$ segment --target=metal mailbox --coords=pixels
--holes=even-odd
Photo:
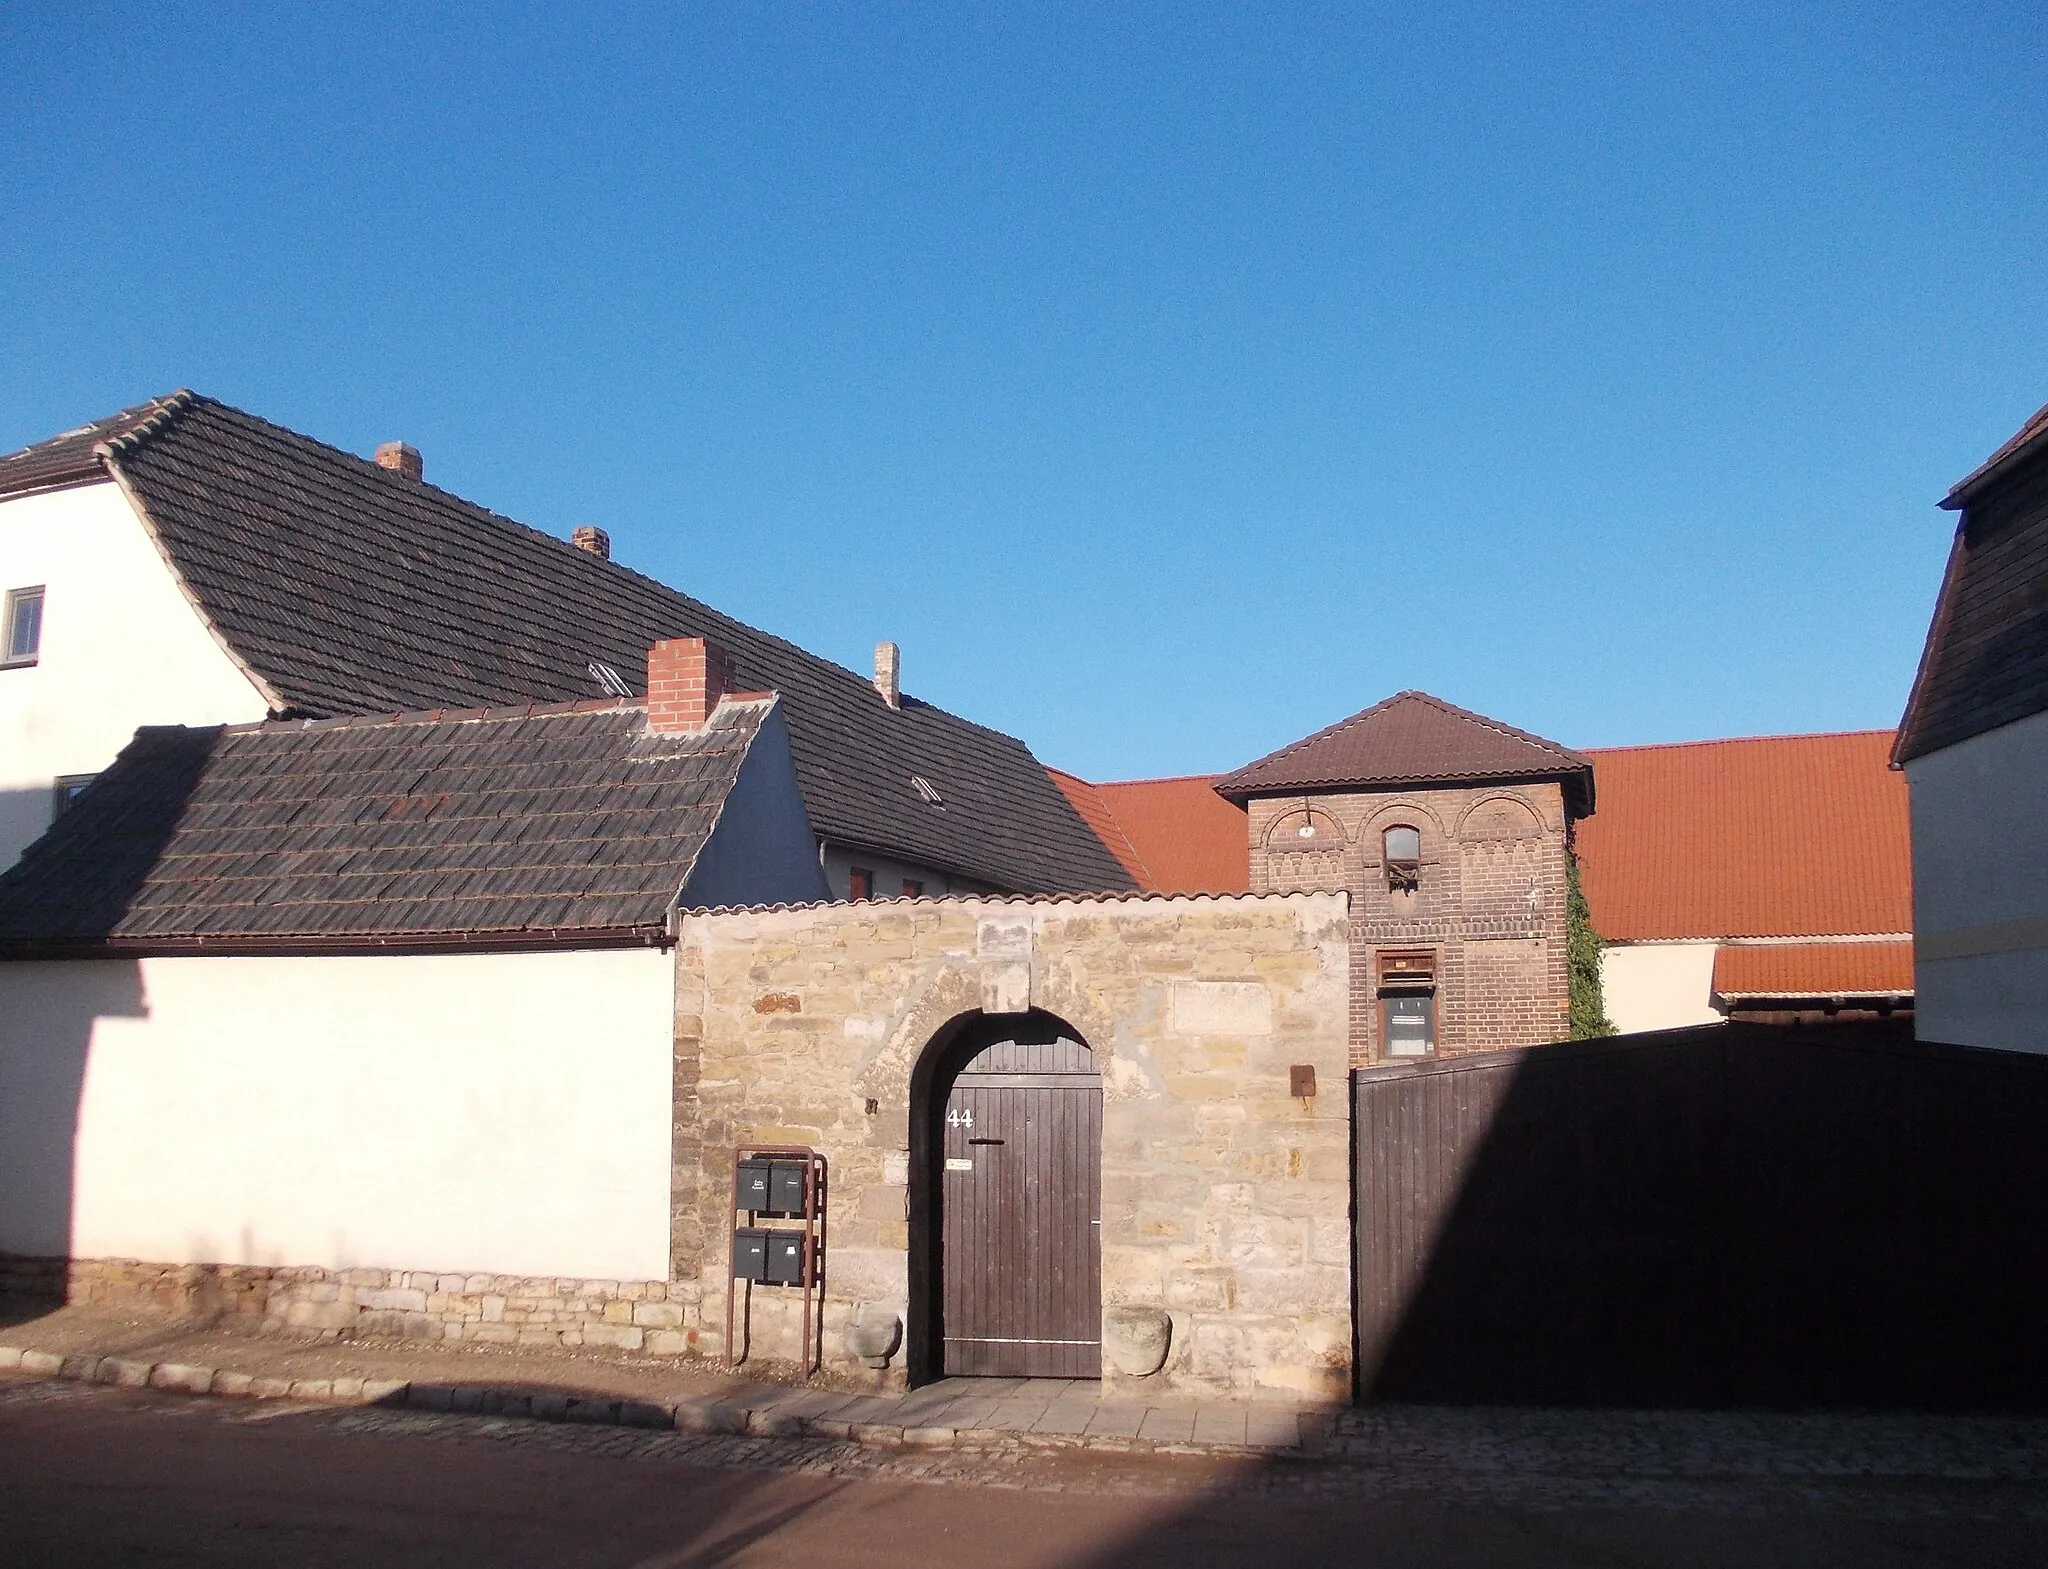
[[[770,1232],[757,1228],[737,1228],[733,1235],[732,1274],[735,1279],[760,1282],[767,1279]]]
[[[800,1216],[805,1210],[806,1163],[793,1161],[777,1160],[770,1163],[768,1212],[780,1216]]]
[[[742,1160],[738,1166],[738,1208],[751,1212],[761,1213],[770,1212],[771,1162],[764,1159]]]
[[[792,1230],[766,1231],[766,1263],[764,1279],[767,1284],[800,1285],[803,1281],[803,1269],[806,1238],[805,1233]]]

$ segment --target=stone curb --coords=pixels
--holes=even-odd
[[[1320,1413],[1299,1412],[1300,1443],[1295,1446],[1254,1446],[1117,1436],[881,1424],[808,1417],[701,1395],[663,1402],[516,1391],[485,1386],[344,1377],[313,1380],[293,1380],[178,1363],[152,1363],[86,1354],[67,1356],[0,1345],[0,1368],[43,1377],[186,1394],[511,1417],[540,1421],[780,1439],[816,1437],[890,1450],[978,1450],[1019,1443],[1037,1449],[1294,1459],[1323,1457],[1334,1434],[1334,1418]]]

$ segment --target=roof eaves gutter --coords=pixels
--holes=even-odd
[[[412,955],[438,953],[498,953],[581,949],[670,948],[674,940],[665,923],[585,928],[555,928],[492,932],[242,935],[131,938],[121,937],[0,941],[0,961],[64,959],[128,959],[187,956],[207,957]]]

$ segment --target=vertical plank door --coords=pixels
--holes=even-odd
[[[950,1375],[1099,1378],[1101,1372],[1099,1210],[1102,1089],[1091,1051],[1079,1042],[1061,1039],[1041,1042],[998,1041],[977,1054],[960,1073],[947,1097],[943,1129],[944,1168],[940,1187],[944,1371]]]

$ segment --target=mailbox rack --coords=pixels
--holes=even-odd
[[[725,1343],[728,1367],[740,1366],[750,1353],[752,1289],[755,1284],[799,1286],[803,1292],[803,1368],[806,1379],[822,1365],[823,1258],[826,1236],[827,1163],[823,1154],[808,1146],[746,1145],[735,1150],[730,1208],[729,1282],[726,1297]],[[787,1249],[792,1241],[800,1259],[795,1280],[774,1269],[778,1248]],[[746,1347],[735,1354],[735,1305],[744,1284]],[[763,1257],[757,1273],[748,1255],[758,1242]],[[785,1222],[782,1226],[761,1223],[775,1218]]]

